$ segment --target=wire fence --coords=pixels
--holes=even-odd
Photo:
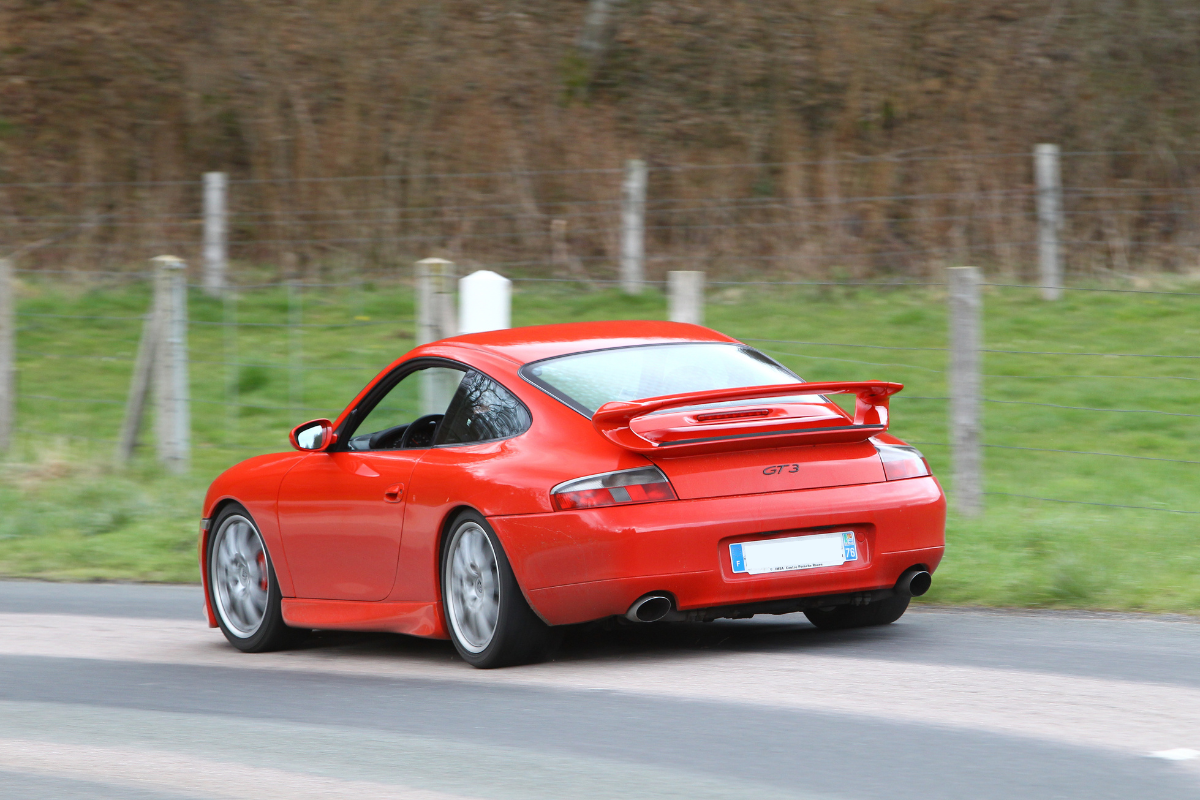
[[[649,287],[662,287],[671,268],[704,269],[714,323],[814,380],[899,376],[910,388],[897,397],[899,430],[946,464],[947,346],[938,310],[920,330],[872,322],[861,326],[786,324],[737,309],[788,296],[802,317],[835,296],[898,293],[920,296],[924,309],[941,308],[943,266],[973,262],[988,266],[987,313],[999,313],[1008,327],[987,335],[982,349],[989,495],[1017,500],[1194,514],[1177,487],[1191,484],[1194,464],[1182,442],[1193,435],[1200,358],[1180,341],[1197,312],[1200,293],[1142,283],[1138,273],[1191,270],[1200,244],[1200,153],[1064,152],[1060,244],[1073,284],[1065,288],[1073,314],[1087,316],[1092,329],[1019,322],[1047,287],[1031,279],[1039,241],[1037,190],[1028,153],[852,158],[770,164],[650,165],[643,222]],[[511,275],[522,298],[583,296],[583,287],[615,287],[621,254],[622,169],[375,175],[288,180],[231,178],[227,214],[231,290],[212,298],[196,273],[187,287],[195,445],[217,458],[274,449],[298,413],[334,415],[375,373],[416,341],[410,261],[432,254]],[[198,265],[202,260],[202,181],[159,181],[86,184],[0,184],[0,234],[28,286],[82,284],[82,294],[22,292],[16,313],[20,435],[107,444],[115,440],[151,292],[145,258],[167,248]],[[1106,465],[1126,463],[1151,472],[1131,472],[1120,497],[1096,495]],[[1061,493],[1019,491],[1027,463],[1047,468],[1040,480]],[[578,307],[554,301],[524,321],[568,321]],[[617,294],[598,292],[595,302],[623,315]],[[1175,315],[1174,327],[1157,318],[1164,309]]]
[[[1074,342],[1047,334],[1033,346],[1017,347],[1010,331],[999,332],[982,351],[985,357],[983,402],[1000,416],[988,416],[983,447],[990,454],[986,495],[1008,502],[1071,505],[1184,515],[1200,513],[1179,489],[1194,484],[1197,459],[1187,457],[1200,393],[1187,388],[1200,380],[1200,357],[1188,352],[1166,326],[1147,326],[1144,337],[1155,353],[1096,349],[1097,336]],[[415,343],[412,286],[393,275],[390,285],[363,280],[334,284],[260,283],[212,300],[198,286],[191,287],[189,329],[195,446],[223,463],[253,453],[279,449],[285,430],[305,416],[335,416],[372,376]],[[49,311],[47,305],[66,301],[23,295],[18,307],[19,431],[25,439],[74,440],[103,450],[115,441],[144,316],[130,308],[148,302],[150,287],[135,284],[98,291],[76,301],[74,310]],[[730,332],[813,380],[881,377],[906,382],[908,389],[896,397],[895,430],[927,451],[935,464],[945,465],[950,444],[945,438],[947,347],[933,343],[947,335],[938,320],[903,335],[923,340],[901,345],[886,329],[863,325],[859,339],[778,336],[778,324],[759,324],[718,301],[721,292],[740,287],[762,299],[785,291],[800,311],[820,303],[825,282],[722,282],[710,289],[710,314],[729,308]],[[1122,314],[1139,314],[1145,303],[1169,303],[1177,314],[1194,319],[1200,308],[1195,292],[1120,293]],[[1007,313],[1047,307],[1031,285],[989,287],[988,304],[1002,321]],[[529,299],[586,296],[573,285],[531,281]],[[904,288],[926,308],[940,307],[940,283]],[[1045,469],[1042,482],[1060,492],[1019,491],[1028,469]],[[1127,463],[1125,489],[1113,496],[1110,465]],[[1098,358],[1129,366],[1099,374],[1085,366]],[[1082,287],[1066,290],[1102,303],[1114,295]],[[886,294],[896,287],[878,284],[852,288]],[[565,308],[544,321],[568,321],[572,314]],[[1114,417],[1143,417],[1147,422],[1108,423]],[[866,352],[880,353],[877,360],[847,357]]]
[[[1043,374],[1021,374],[984,370],[985,394],[981,399],[984,404],[1070,412],[1067,417],[1053,420],[1054,430],[1039,419],[1024,432],[1012,424],[987,425],[986,438],[1014,438],[1013,434],[1031,434],[1036,438],[1064,438],[1086,441],[1103,440],[1105,430],[1092,419],[1108,415],[1139,415],[1195,419],[1200,415],[1183,410],[1076,404],[1039,399],[1007,398],[1008,382],[1033,380],[1050,384],[1037,392],[1062,394],[1076,381],[1104,381],[1116,386],[1143,385],[1161,386],[1165,382],[1196,382],[1200,375],[1163,374],[1154,368],[1163,364],[1159,359],[1180,360],[1190,365],[1200,358],[1190,353],[1141,353],[1094,351],[1092,339],[1077,350],[994,347],[981,348],[981,353],[992,354],[990,360],[1019,358],[1030,364],[1045,365]],[[928,373],[942,381],[947,369],[896,361],[854,359],[828,354],[832,350],[874,350],[946,357],[949,348],[933,346],[908,346],[862,342],[742,337],[774,356],[798,358],[808,363],[827,362],[899,369],[901,374]],[[1189,486],[1196,479],[1191,471],[1200,461],[1192,458],[1174,458],[1162,452],[1122,452],[987,441],[981,445],[988,451],[1008,451],[1018,454],[1044,454],[1093,462],[1084,468],[1055,464],[1051,466],[1057,476],[1104,476],[1104,469],[1094,465],[1096,459],[1178,466],[1185,472],[1170,475],[1168,482],[1180,481]],[[1067,498],[989,488],[983,494],[1013,500],[1188,515],[1200,514],[1200,509],[1173,507],[1161,501],[1156,504],[1122,502],[1116,497]],[[1148,450],[1185,450],[1179,438],[1194,435],[1189,426],[1181,429],[1174,422],[1169,426],[1138,427],[1137,436],[1116,436]],[[1088,294],[1098,292],[1177,299],[1188,317],[1194,318],[1198,310],[1194,292],[1127,290],[1099,287],[1070,287],[1067,291]],[[1130,374],[1094,374],[1063,371],[1075,358],[1138,360]],[[1151,395],[1178,408],[1193,409],[1200,393],[1178,390],[1150,392],[1143,388],[1095,395],[1113,401],[1116,395]],[[906,392],[896,396],[902,410],[896,412],[901,420],[907,410],[902,401],[949,401],[946,395],[917,395]],[[944,452],[953,446],[947,440],[914,438],[910,443]],[[1007,480],[1020,482],[1021,470],[1032,468],[1031,463],[1009,461]],[[1041,286],[1024,284],[984,284],[1000,290],[1039,290]],[[1109,480],[1095,480],[1094,491],[1111,492]],[[989,470],[989,486],[996,484],[994,471]],[[1142,484],[1163,478],[1157,473]],[[809,352],[796,352],[797,347],[812,348]],[[1038,482],[1038,475],[1030,474],[1028,480]],[[1168,329],[1167,339],[1177,329]]]
[[[958,153],[919,157],[889,155],[761,164],[649,164],[643,224],[650,278],[686,263],[715,277],[752,278],[756,273],[828,275],[860,280],[889,274],[919,281],[954,263],[976,263],[1015,278],[1030,275],[1039,240],[1037,192],[1029,153]],[[622,168],[614,164],[590,169],[304,177],[290,180],[237,175],[229,179],[226,218],[229,257],[248,271],[276,278],[322,279],[376,270],[436,253],[464,264],[503,261],[541,278],[566,273],[572,264],[593,280],[614,279],[620,257]],[[31,269],[61,269],[74,274],[121,273],[166,250],[199,264],[204,185],[200,179],[66,184],[12,183],[0,185],[0,239],[25,255]],[[1079,152],[1062,153],[1061,241],[1069,273],[1096,276],[1189,269],[1200,244],[1200,153]]]

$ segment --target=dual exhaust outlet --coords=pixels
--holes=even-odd
[[[673,601],[669,596],[658,593],[649,593],[636,600],[625,614],[626,618],[633,622],[649,623],[661,620],[673,610]],[[931,587],[931,574],[921,567],[914,567],[905,571],[896,582],[893,590],[896,595],[910,597],[923,596]]]

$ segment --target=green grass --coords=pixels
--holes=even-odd
[[[195,535],[203,489],[220,470],[255,452],[282,449],[288,428],[304,419],[337,412],[375,372],[413,345],[411,288],[390,285],[306,290],[301,317],[305,323],[357,323],[355,327],[305,328],[298,336],[278,327],[239,326],[235,343],[220,323],[229,311],[195,292],[190,300],[194,445],[192,475],[183,479],[163,475],[144,446],[134,466],[123,472],[109,466],[141,324],[134,320],[41,318],[30,314],[138,316],[148,304],[144,287],[87,290],[32,283],[22,288],[19,306],[20,391],[18,444],[0,468],[0,573],[58,579],[196,580]],[[1200,610],[1200,515],[1050,503],[990,493],[982,520],[950,519],[947,555],[929,598],[932,602],[1186,612]],[[818,346],[795,341],[942,349],[946,338],[945,297],[937,288],[747,287],[713,288],[707,324],[740,338],[788,340],[752,342],[811,380],[890,379],[908,386],[893,402],[893,432],[921,446],[951,495],[947,449],[945,351]],[[988,288],[985,297],[985,340],[990,350],[1193,355],[1200,332],[1200,297],[1071,292],[1059,303],[1044,303],[1030,290]],[[1200,413],[1200,360],[987,353],[983,362],[988,400],[1119,409],[1153,409],[1181,414]],[[988,492],[1200,512],[1196,490],[1199,465],[988,447],[984,456]],[[1194,462],[1200,418],[1081,410],[990,401],[984,407],[985,440],[989,445],[1106,452]],[[586,292],[567,284],[520,283],[514,298],[514,325],[595,319],[665,318],[665,300],[654,291],[632,300],[613,291]],[[241,322],[285,322],[289,299],[282,289],[246,291],[235,310]],[[299,381],[287,367],[298,362],[305,368]],[[72,402],[38,399],[33,395],[73,398]],[[235,360],[252,365],[232,368],[220,363]],[[242,409],[223,405],[235,395]]]

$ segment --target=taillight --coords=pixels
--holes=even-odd
[[[921,452],[914,447],[888,444],[872,441],[882,461],[886,480],[897,480],[931,475],[931,471]]]
[[[589,508],[670,500],[675,500],[676,496],[666,476],[657,467],[644,467],[634,469],[608,473],[571,480],[555,486],[550,492],[557,509],[564,510]]]

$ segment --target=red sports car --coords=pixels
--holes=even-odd
[[[464,659],[479,668],[536,660],[553,637],[553,628],[620,615],[634,622],[695,621],[803,611],[818,628],[840,628],[891,623],[926,589],[944,551],[945,497],[920,452],[888,434],[888,398],[903,386],[888,382],[806,383],[783,366],[745,344],[701,326],[661,322],[601,322],[519,328],[453,337],[416,348],[381,372],[336,419],[301,424],[290,435],[295,452],[258,456],[232,467],[213,482],[205,501],[199,548],[209,618],[239,650],[260,651],[285,646],[300,629],[382,630],[451,640]],[[825,397],[840,392],[856,395],[853,416]]]

